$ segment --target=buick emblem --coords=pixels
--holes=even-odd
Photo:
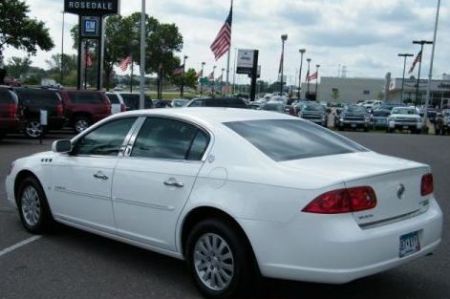
[[[404,194],[406,190],[405,186],[402,184],[400,184],[397,190],[397,195],[398,199],[402,199]]]

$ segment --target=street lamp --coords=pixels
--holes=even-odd
[[[413,44],[419,44],[421,47],[420,54],[421,56],[419,62],[418,75],[416,89],[416,106],[418,103],[419,95],[420,83],[421,69],[423,54],[423,49],[425,44],[433,44],[433,42],[431,41],[421,40],[420,40],[413,41]]]
[[[185,78],[186,64],[186,60],[189,58],[186,54],[183,59],[183,75],[181,79],[181,80],[180,97],[184,98],[184,90]]]
[[[307,88],[306,99],[309,99],[310,89],[310,82],[309,78],[310,74],[310,65],[312,60],[311,58],[307,58],[308,67],[307,74],[308,78],[307,79]]]
[[[298,96],[299,101],[301,97],[301,89],[302,75],[303,59],[304,54],[306,51],[306,49],[300,49],[299,51],[301,55],[300,69],[299,74],[299,81]]]
[[[408,57],[412,57],[415,55],[411,54],[405,53],[401,53],[397,55],[400,57],[403,57],[404,59],[403,75],[402,78],[401,96],[401,103],[403,103],[404,99],[404,86],[405,80],[406,62]]]
[[[319,70],[320,66],[318,63],[316,66],[316,75],[317,73],[315,88],[315,98],[317,102],[318,100],[318,84]]]
[[[201,64],[201,72],[203,78],[204,75],[204,68],[206,64],[207,63],[203,62]],[[203,87],[202,78],[200,78],[200,94],[203,95]]]
[[[287,41],[288,37],[288,35],[287,34],[283,34],[282,36],[281,34],[282,46],[282,55],[281,68],[280,66],[281,71],[280,88],[280,96],[284,95],[283,94],[283,89],[284,91],[283,85],[284,85],[283,81],[284,71],[284,56],[285,42]]]
[[[215,95],[215,71],[217,67],[215,64],[213,67],[213,76],[212,93],[214,97]]]

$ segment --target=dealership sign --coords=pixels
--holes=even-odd
[[[254,60],[254,56],[255,50],[248,50],[240,49],[238,50],[237,65],[237,74],[251,74],[252,70],[253,70]]]
[[[67,13],[71,13],[80,15],[99,16],[115,14],[118,14],[120,10],[120,0],[65,0],[64,5],[64,11]]]

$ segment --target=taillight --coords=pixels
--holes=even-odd
[[[371,187],[366,186],[362,187],[358,187],[334,190],[323,194],[319,196],[307,205],[302,211],[307,213],[330,214],[349,213],[372,209],[376,207],[377,203],[376,195],[374,191]]]
[[[7,112],[8,118],[13,119],[17,118],[18,107],[17,104],[8,104],[7,109],[6,108]]]
[[[58,117],[62,117],[64,113],[63,112],[63,107],[62,103],[59,103],[56,107],[56,113]]]
[[[433,193],[434,192],[434,188],[433,175],[430,173],[423,176],[421,182],[421,194],[422,196],[426,196]]]

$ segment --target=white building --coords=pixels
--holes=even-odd
[[[317,86],[317,101],[322,102],[354,103],[363,100],[380,99],[384,99],[384,92],[386,83],[386,79],[368,78],[355,78],[333,77],[321,77],[318,85]],[[316,84],[313,80],[309,85],[310,97],[311,99],[315,99],[316,89]],[[302,98],[306,98],[306,94],[308,90],[308,83],[302,83]]]
[[[413,78],[409,79],[405,79],[404,86],[404,92],[403,101],[415,103],[417,98],[417,103],[422,104],[425,102],[428,83],[428,80],[420,80],[419,84],[417,84],[417,80]],[[432,80],[431,85],[431,105],[436,106],[440,106],[444,104],[448,104],[450,97],[450,80],[444,76],[443,79],[445,80]],[[397,78],[392,80],[389,87],[389,91],[387,99],[391,102],[401,102],[402,78]],[[417,91],[417,86],[420,88]]]

